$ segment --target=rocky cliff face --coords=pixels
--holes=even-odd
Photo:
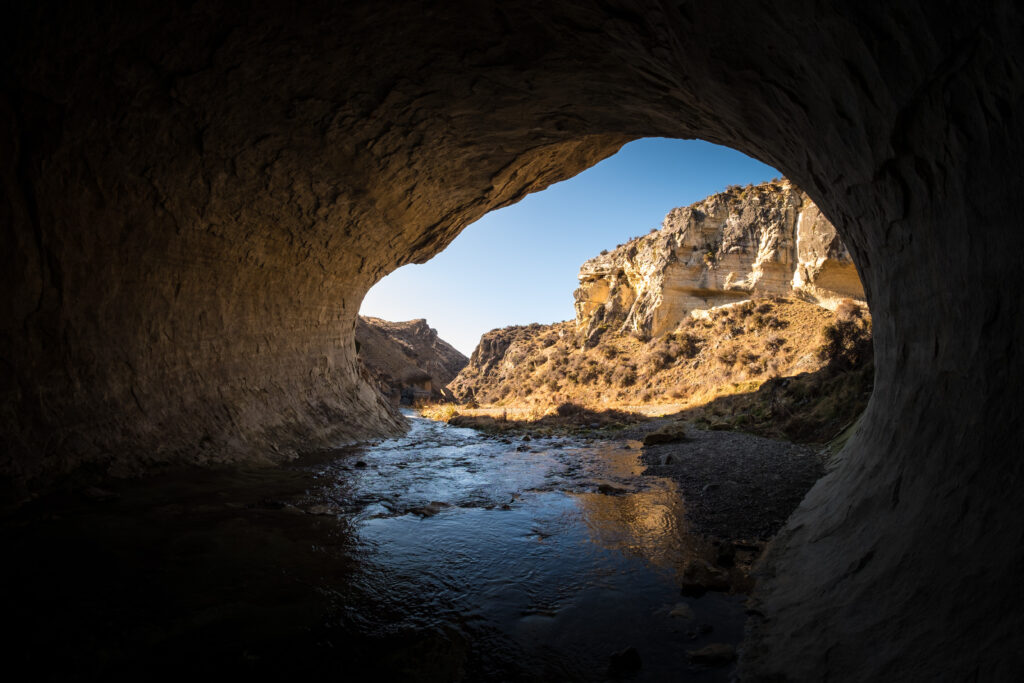
[[[837,466],[818,483],[772,546],[754,628],[743,650],[742,672],[749,680],[1012,680],[1022,667],[1020,591],[1021,523],[1024,427],[1024,300],[1013,287],[1021,281],[1020,187],[1024,176],[1024,40],[1024,12],[1011,0],[974,4],[901,0],[891,3],[671,3],[649,0],[577,3],[305,3],[284,14],[276,2],[191,4],[10,3],[2,23],[0,109],[0,225],[5,247],[0,254],[0,470],[7,479],[46,478],[86,465],[144,470],[164,463],[280,459],[295,450],[397,432],[402,424],[360,375],[352,336],[359,303],[371,284],[401,265],[429,259],[479,216],[586,169],[638,136],[699,138],[734,147],[777,167],[824,207],[858,260],[875,321],[876,384],[869,407]]]
[[[585,262],[579,273],[580,287],[575,291],[577,321],[589,334],[599,329],[613,328],[649,336],[660,336],[674,327],[688,312],[766,295],[794,295],[834,309],[841,299],[850,298],[863,302],[865,295],[852,258],[834,228],[808,196],[786,180],[727,190],[687,207],[674,209],[665,217],[662,228]]]
[[[574,326],[568,323],[557,323],[553,325],[535,324],[494,329],[483,334],[468,363],[447,387],[459,401],[493,402],[505,397],[517,384],[512,379],[512,375],[519,363],[525,359],[539,343],[545,348],[552,345],[537,341],[542,337],[548,337],[553,341],[575,333]]]
[[[404,322],[392,322],[372,317],[360,316],[357,320],[355,334],[359,358],[376,381],[382,393],[393,402],[420,397],[438,399],[452,396],[445,388],[468,363],[469,359],[438,336],[437,331],[431,328],[423,318]]]

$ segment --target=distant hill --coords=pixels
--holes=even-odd
[[[438,336],[437,331],[429,327],[426,320],[420,319],[403,322],[393,322],[371,317],[359,316],[356,326],[356,340],[359,358],[376,382],[382,393],[394,402],[412,403],[415,399],[436,400],[450,398],[451,394],[445,388],[468,363],[468,358]]]

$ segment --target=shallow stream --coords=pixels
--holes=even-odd
[[[739,643],[743,622],[743,597],[711,593],[699,598],[681,597],[679,576],[688,559],[707,550],[704,540],[688,533],[683,504],[671,480],[643,475],[637,443],[594,443],[555,437],[529,440],[495,437],[409,415],[412,428],[403,438],[306,457],[286,468],[180,473],[37,502],[4,525],[6,587],[17,586],[8,615],[20,627],[11,651],[42,678],[60,679],[162,673],[234,673],[256,678],[324,676],[333,679],[509,681],[608,680],[611,654],[634,647],[642,666],[623,678],[641,681],[729,680],[730,668],[693,666],[684,653],[711,643]]]

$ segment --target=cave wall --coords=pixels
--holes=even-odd
[[[123,474],[166,463],[287,458],[297,448],[395,432],[402,425],[358,374],[352,330],[359,303],[370,285],[400,264],[428,259],[480,215],[587,168],[637,136],[699,137],[734,147],[775,166],[805,190],[836,226],[858,263],[875,322],[876,388],[868,410],[834,470],[816,485],[772,546],[741,664],[743,677],[803,680],[1000,680],[1020,669],[1022,524],[1019,520],[1024,366],[1020,351],[1024,307],[1018,294],[1024,248],[1017,197],[1023,179],[1024,29],[1013,2],[966,4],[905,1],[835,7],[811,3],[706,3],[609,0],[601,3],[311,3],[283,12],[272,3],[131,9],[43,3],[5,9],[0,134],[3,312],[0,322],[0,409],[4,476],[27,487],[83,465]]]

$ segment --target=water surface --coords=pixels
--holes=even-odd
[[[743,598],[710,593],[698,599],[681,597],[678,577],[689,558],[708,551],[703,540],[688,533],[683,504],[671,480],[643,475],[635,443],[596,444],[560,438],[497,438],[408,415],[413,427],[405,437],[305,458],[291,467],[225,472],[194,471],[123,484],[106,492],[41,501],[4,526],[5,542],[14,559],[6,568],[5,586],[20,586],[11,617],[23,627],[12,652],[46,678],[89,677],[162,671],[243,673],[255,679],[297,675],[434,681],[607,680],[610,654],[634,646],[643,661],[632,680],[728,680],[729,670],[691,667],[684,652],[714,642],[738,642],[742,634]],[[692,607],[693,619],[678,616],[681,603]]]

